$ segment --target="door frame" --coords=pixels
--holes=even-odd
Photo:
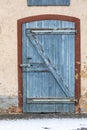
[[[22,83],[22,67],[21,69],[20,65],[22,62],[22,24],[24,23],[36,21],[45,20],[60,20],[70,22],[74,22],[75,24],[75,28],[77,31],[75,37],[75,98],[78,99],[78,103],[75,104],[78,105],[79,103],[79,101],[81,93],[81,83],[80,70],[81,66],[80,62],[81,63],[80,42],[80,19],[74,17],[62,15],[46,14],[42,15],[40,15],[32,16],[20,19],[17,22],[17,32],[18,48],[18,105],[21,109],[23,106],[23,98]]]

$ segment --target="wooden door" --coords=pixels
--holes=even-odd
[[[60,112],[74,112],[75,110],[75,36],[76,32],[75,27],[75,23],[73,22],[64,21],[60,20],[39,20],[41,21],[36,21],[22,24],[22,63],[20,66],[22,67],[23,87],[23,111],[26,112],[35,113]]]

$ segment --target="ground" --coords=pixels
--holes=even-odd
[[[52,118],[54,119],[28,119],[12,120],[1,120],[0,123],[0,130],[20,130],[18,129],[25,130],[23,129],[28,130],[87,130],[87,118],[83,119],[85,118],[79,119],[69,119],[71,118],[63,119],[56,119]]]
[[[29,114],[25,113],[27,114],[21,114],[17,115],[15,114],[11,115],[9,114],[7,115],[3,114],[5,115],[0,115],[0,130],[20,130],[18,129],[25,130],[87,130],[87,115],[85,114],[81,115],[77,115],[71,114],[70,115],[66,114],[62,115],[57,114],[53,115],[55,114],[38,114],[40,115],[36,114]]]

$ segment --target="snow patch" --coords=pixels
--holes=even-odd
[[[24,119],[18,120],[1,120],[0,123],[0,130],[87,130],[87,118],[84,119],[84,118],[80,119],[32,119],[24,120],[26,119],[22,120]],[[81,129],[84,128],[86,129]]]

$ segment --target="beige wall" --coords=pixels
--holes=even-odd
[[[59,6],[53,7],[28,7],[27,4],[27,0],[0,0],[0,96],[8,96],[12,97],[17,96],[18,87],[17,70],[17,21],[18,19],[34,15],[45,14],[56,14],[72,16],[76,17],[81,19],[81,57],[82,65],[81,63],[82,68],[81,77],[82,77],[81,82],[81,93],[82,97],[80,101],[80,107],[82,112],[87,112],[87,98],[86,100],[87,94],[87,35],[87,0],[71,0],[71,5],[66,7],[57,7]]]

